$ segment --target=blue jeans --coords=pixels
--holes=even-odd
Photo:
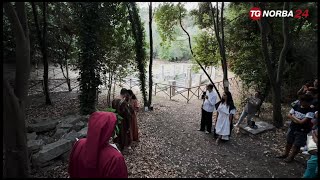
[[[316,178],[318,175],[318,160],[317,162],[318,158],[317,155],[311,155],[310,159],[307,162],[307,168],[304,173],[303,178]]]
[[[250,114],[244,110],[243,110],[241,115],[237,123],[235,124],[237,125],[241,124],[245,117],[247,117],[247,124],[249,124],[250,120],[251,122],[253,117],[254,115],[255,114]]]

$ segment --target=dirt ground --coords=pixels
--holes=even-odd
[[[284,146],[285,140],[285,135],[287,128],[277,129],[253,136],[246,134],[238,133],[240,134],[233,133],[230,141],[216,145],[212,135],[197,131],[200,128],[201,100],[193,100],[188,104],[184,101],[179,101],[175,100],[171,101],[162,97],[157,96],[153,97],[154,105],[154,111],[148,112],[140,112],[138,115],[138,124],[139,128],[140,142],[133,145],[131,151],[125,150],[124,154],[130,178],[144,178],[148,177],[152,178],[165,177],[171,178],[180,177],[185,177],[189,178],[194,177],[215,178],[228,177],[253,178],[257,177],[266,178],[301,178],[306,167],[307,155],[299,154],[294,162],[288,164],[274,157],[280,153]],[[45,118],[46,116],[57,117],[78,112],[78,105],[77,94],[73,93],[61,93],[52,95],[54,102],[54,106],[48,107],[43,105],[43,99],[36,101],[37,98],[32,98],[32,105],[27,111],[28,122],[34,118]],[[68,177],[67,170],[67,162],[56,161],[56,163],[48,167],[33,172],[33,177]],[[269,122],[271,117],[270,107],[266,104],[261,115],[262,120]],[[97,108],[105,107],[104,102],[102,98]],[[286,107],[283,112],[287,112]]]

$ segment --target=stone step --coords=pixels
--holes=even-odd
[[[77,140],[75,139],[80,137],[80,133],[79,133],[74,130],[73,130],[67,134],[64,135],[60,138],[62,139],[66,139],[72,141],[72,143],[73,143]]]
[[[82,122],[87,122],[88,120],[88,116],[75,115],[71,115],[66,117],[65,116],[64,120],[60,121],[62,122],[74,125],[79,122],[84,121]]]
[[[27,129],[28,132],[44,132],[49,131],[56,128],[56,126],[58,123],[58,121],[56,120],[52,120],[50,121],[45,121],[35,124],[28,124]]]
[[[28,150],[29,153],[34,153],[39,151],[44,144],[44,141],[40,139],[38,140],[30,140],[27,142]]]
[[[43,167],[46,163],[47,162],[52,160],[58,157],[68,151],[72,148],[72,142],[69,140],[63,139],[61,139],[53,143],[43,146],[42,150],[33,156],[33,163],[36,167],[37,166]]]
[[[36,140],[37,139],[37,135],[36,132],[32,132],[34,133],[27,133],[27,140]]]
[[[61,122],[63,123],[59,123],[57,126],[58,129],[64,129],[68,131],[69,132],[73,127],[73,125],[65,122]]]
[[[85,127],[85,123],[81,121],[77,123],[73,126],[73,129],[78,132],[79,131],[83,128]]]
[[[86,127],[82,129],[78,132],[79,134],[79,138],[85,138],[87,135],[88,127]]]
[[[57,129],[57,130],[53,137],[55,139],[61,139],[59,138],[63,136],[63,135],[68,133],[70,131],[68,129],[64,129],[61,128]]]

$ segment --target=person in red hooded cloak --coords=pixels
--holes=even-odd
[[[127,166],[126,166],[124,157],[116,147],[117,146],[108,143],[114,131],[117,120],[115,114],[110,112],[93,112],[89,119],[88,127],[87,138],[83,138],[77,141],[73,146],[70,156],[69,163],[69,167],[68,171],[70,178],[128,178]]]

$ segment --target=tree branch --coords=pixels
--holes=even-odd
[[[282,29],[283,27],[283,31],[284,43],[283,48],[280,54],[279,64],[277,73],[277,77],[276,82],[280,84],[281,84],[283,69],[284,64],[286,56],[288,51],[289,43],[289,18],[287,18],[283,17],[282,22],[283,22]],[[289,8],[289,2],[284,2],[283,10],[288,10]]]
[[[205,69],[195,57],[193,53],[191,42],[191,38],[189,34],[184,28],[182,25],[182,18],[181,11],[180,2],[178,3],[179,11],[179,18],[180,26],[187,35],[188,37],[189,43],[189,47],[192,55],[197,63],[201,68],[203,71],[207,76],[210,81],[214,87],[220,99],[221,99],[221,96],[219,92],[214,83],[208,74]]]
[[[275,72],[271,64],[270,58],[269,56],[269,52],[267,44],[267,19],[266,19],[262,17],[261,20],[257,21],[258,24],[260,29],[261,39],[261,46],[264,58],[264,60],[266,64],[268,74],[271,85],[274,86],[275,82]],[[262,10],[265,9],[263,5],[261,3],[260,7]]]

